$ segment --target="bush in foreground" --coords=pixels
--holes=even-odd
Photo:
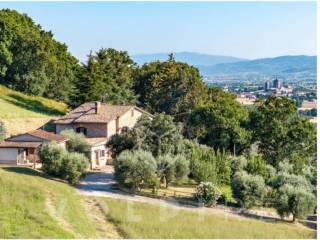
[[[55,143],[50,143],[42,146],[39,152],[40,162],[41,160],[42,166],[42,170],[46,173],[52,176],[58,177],[61,176],[61,171],[62,163],[64,158],[67,153],[62,147]]]
[[[119,184],[130,188],[134,191],[139,190],[143,186],[148,186],[155,187],[157,183],[156,182],[156,162],[154,158],[150,152],[142,151],[144,150],[128,151],[126,150],[119,155],[114,161],[115,177]]]
[[[204,204],[204,205],[209,207],[215,205],[217,201],[221,195],[221,192],[218,187],[216,187],[213,183],[209,182],[201,182],[197,187],[195,192],[194,197],[197,201]]]
[[[83,154],[77,153],[66,153],[64,157],[62,163],[60,171],[61,171],[61,176],[66,180],[72,184],[74,184],[78,183],[88,167],[88,160]]]
[[[282,218],[286,216],[287,218],[291,213],[293,222],[298,218],[304,218],[308,214],[313,211],[316,204],[316,200],[314,195],[310,192],[308,192],[305,188],[299,187],[294,186],[289,184],[285,184],[284,186],[280,187],[277,193],[277,200],[275,206],[278,213]]]
[[[264,180],[261,176],[257,175],[253,175],[249,174],[245,171],[240,171],[235,174],[231,184],[234,197],[236,199],[246,208],[250,208],[254,206],[262,204],[262,202],[266,192],[266,188]]]
[[[42,146],[39,153],[40,160],[42,164],[42,170],[49,175],[63,179],[68,181],[69,183],[74,184],[78,183],[80,179],[84,174],[89,165],[88,159],[83,154],[77,153],[70,153],[63,149],[62,147],[55,143],[49,143],[49,144]]]
[[[168,154],[159,156],[156,160],[157,164],[157,174],[160,179],[161,183],[165,185],[166,189],[167,188],[169,183],[173,180],[181,181],[183,179],[188,175],[189,171],[189,163],[183,155],[178,155],[174,156]]]

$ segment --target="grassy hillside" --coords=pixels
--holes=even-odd
[[[19,92],[12,90],[0,85],[0,118],[5,124],[9,134],[16,134],[24,132],[38,128],[58,116],[62,115],[67,112],[68,108],[65,104],[41,97],[36,97],[28,96]]]
[[[106,210],[108,209],[107,215],[110,220],[114,222],[124,235],[129,238],[206,238],[235,238],[239,239],[256,238],[271,238],[276,239],[283,238],[287,239],[292,238],[316,238],[316,232],[305,227],[288,223],[270,223],[228,215],[220,215],[206,214],[205,210],[199,213],[193,212],[186,210],[175,210],[164,206],[160,206],[137,202],[128,204],[130,203],[126,201],[106,198],[100,198],[100,204],[104,204]]]
[[[50,180],[42,177],[36,172],[31,169],[15,167],[17,168],[0,168],[0,238],[87,238],[116,237],[117,235],[112,233],[112,229],[106,233],[104,229],[98,228],[102,224],[96,224],[89,214],[85,207],[84,203],[85,199],[78,195],[75,189],[66,184]]]

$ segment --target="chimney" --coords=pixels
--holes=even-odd
[[[95,114],[99,114],[101,105],[102,104],[98,101],[96,101],[95,104]]]

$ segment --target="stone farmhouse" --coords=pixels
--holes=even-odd
[[[120,133],[122,128],[132,128],[143,114],[152,117],[152,115],[145,111],[135,106],[121,105],[113,105],[97,102],[90,102],[80,105],[80,106],[54,122],[56,126],[56,135],[67,129],[72,129],[77,132],[85,135],[87,141],[91,148],[91,169],[98,169],[108,164],[112,164],[111,150],[106,147],[106,144],[112,135]]]
[[[108,164],[112,164],[112,150],[107,148],[106,144],[113,135],[121,132],[122,128],[132,128],[141,116],[145,115],[152,118],[151,114],[135,106],[121,105],[113,105],[97,102],[88,102],[81,105],[64,116],[54,121],[55,127],[55,133],[49,132],[42,130],[36,130],[8,138],[4,141],[0,143],[0,164],[21,165],[34,165],[40,160],[37,153],[41,146],[50,142],[56,142],[65,149],[68,139],[60,135],[63,130],[70,129],[83,134],[91,149],[90,164],[91,169],[99,169]]]
[[[38,151],[42,145],[47,144],[50,142],[55,142],[64,148],[66,148],[66,143],[67,139],[64,137],[51,132],[44,131],[44,130],[39,129],[25,133],[9,137],[2,142],[0,142],[0,164],[17,165],[33,165],[35,166],[38,161],[39,163]]]

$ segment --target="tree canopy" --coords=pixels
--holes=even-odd
[[[315,160],[316,148],[316,129],[308,120],[297,116],[294,101],[284,97],[270,97],[259,105],[250,115],[250,125],[253,131],[253,139],[258,142],[259,150],[263,155],[264,158],[272,165],[276,167],[283,160],[288,159],[291,163],[295,163],[296,170],[302,170],[302,166]]]
[[[149,63],[142,66],[137,73],[135,87],[136,92],[139,96],[139,103],[149,111],[154,112],[164,112],[173,116],[177,119],[183,121],[190,113],[193,108],[201,102],[205,94],[206,88],[200,76],[198,69],[195,68],[185,63],[175,61],[174,57],[172,55],[167,61],[163,62],[158,61]]]
[[[69,53],[66,45],[54,40],[52,33],[43,30],[40,25],[35,24],[31,18],[24,14],[20,14],[13,10],[5,9],[0,11],[0,83],[19,91],[34,95],[47,97],[67,102],[73,90],[72,84],[75,78],[75,69],[78,67],[77,60]]]
[[[191,136],[199,140],[200,143],[213,147],[215,150],[220,149],[220,150],[225,149],[238,154],[248,147],[250,142],[250,132],[246,130],[245,126],[248,119],[248,113],[246,109],[241,107],[241,105],[235,100],[235,96],[225,92],[220,89],[213,88],[208,90],[208,98],[205,105],[197,107],[192,112],[188,124],[189,129],[191,132]]]
[[[111,48],[105,49],[103,48],[94,54],[90,53],[88,57],[87,63],[83,65],[77,75],[77,79],[75,82],[76,91],[73,97],[72,105],[76,106],[87,101],[100,101],[107,102],[111,104],[134,104],[136,101],[136,96],[133,88],[134,80],[133,76],[136,68],[136,65],[125,51],[118,51]]]

